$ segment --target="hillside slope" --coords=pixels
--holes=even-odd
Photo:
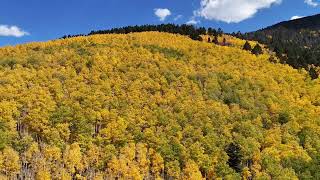
[[[265,28],[266,29],[273,29],[281,27],[288,28],[286,29],[299,30],[305,29],[312,30],[319,30],[320,28],[320,14],[316,14],[318,15],[309,16],[292,20],[288,21],[281,22],[272,26]]]
[[[237,36],[246,39],[259,41],[261,43],[268,45],[270,49],[274,50],[283,63],[286,63],[296,68],[304,68],[310,71],[311,76],[315,78],[319,77],[320,73],[320,45],[320,15],[314,15],[294,20],[282,22],[272,26],[253,32],[247,33],[243,35],[239,35]]]
[[[161,178],[187,179],[216,178],[231,179],[252,178],[257,179],[306,178],[320,178],[319,170],[320,134],[320,80],[311,80],[306,71],[294,69],[287,65],[269,63],[269,55],[256,56],[237,47],[217,46],[211,43],[195,41],[183,36],[164,33],[148,32],[144,33],[99,35],[0,48],[0,178],[11,177],[47,179],[111,179],[115,178],[130,179],[148,179]]]

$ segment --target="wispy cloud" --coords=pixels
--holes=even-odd
[[[177,15],[174,19],[174,21],[176,21],[182,18],[184,16],[180,15]]]
[[[304,2],[309,5],[315,7],[316,7],[320,4],[319,3],[314,1],[315,0],[305,0]]]
[[[190,19],[187,23],[186,21],[186,24],[191,25],[195,25],[200,23],[201,22],[194,19]]]
[[[201,0],[201,7],[197,12],[198,16],[202,17],[208,20],[214,20],[221,21],[229,23],[237,23],[249,18],[255,15],[258,11],[258,10],[271,7],[273,4],[277,4],[281,3],[282,0],[230,0]]]
[[[164,21],[167,17],[171,15],[171,11],[169,9],[165,8],[164,9],[160,8],[156,8],[155,10],[154,8],[154,14],[158,17],[160,21]]]
[[[27,35],[29,35],[29,33],[20,29],[19,27],[15,26],[4,25],[0,25],[0,36],[6,36],[21,37]]]

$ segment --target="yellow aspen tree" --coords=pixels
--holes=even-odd
[[[20,168],[21,168],[19,154],[13,149],[9,147],[5,147],[3,151],[0,159],[2,159],[3,169],[0,170],[3,173],[9,177],[12,177],[18,174],[19,174]]]
[[[4,157],[1,151],[0,153],[0,170],[4,169],[5,168],[4,161]],[[0,178],[2,174],[2,173],[6,173],[4,171],[0,171]],[[4,175],[3,176],[4,178]]]
[[[103,173],[98,173],[94,176],[93,180],[104,180],[104,176]]]
[[[120,163],[116,156],[113,156],[108,162],[107,174],[108,174],[110,178],[119,178],[121,169],[120,167]]]
[[[203,180],[201,173],[199,170],[199,168],[197,164],[192,160],[188,160],[186,163],[185,167],[183,171],[183,179],[190,180]]]
[[[175,160],[176,161],[171,161],[167,163],[165,168],[168,175],[173,178],[175,179],[179,179],[181,175],[181,171],[179,161]]]
[[[138,143],[136,146],[136,151],[137,163],[139,167],[140,171],[141,174],[145,177],[147,177],[149,175],[149,171],[150,161],[147,154],[148,152],[148,150],[145,144],[141,143]]]
[[[77,170],[82,170],[83,166],[82,157],[81,149],[79,145],[80,144],[75,143],[74,144],[68,145],[64,153],[63,158],[64,163],[69,172],[72,174],[76,173]]]
[[[49,172],[46,170],[39,170],[36,174],[36,175],[35,179],[38,180],[51,180],[51,176],[50,172]]]
[[[128,179],[128,178],[137,179],[142,179],[142,176],[141,176],[138,164],[135,159],[136,159],[136,147],[134,143],[129,143],[128,145],[121,149],[121,151],[119,157],[120,164],[122,171],[123,178]]]
[[[86,152],[84,158],[83,156],[84,161],[86,164],[86,168],[89,169],[90,167],[95,168],[96,168],[100,165],[101,157],[101,149],[97,146],[94,144],[90,144],[87,151]]]
[[[247,167],[245,167],[242,171],[242,177],[244,180],[248,180],[252,177],[252,173],[251,173],[249,168]]]
[[[26,160],[30,163],[32,163],[34,161],[35,155],[40,153],[39,147],[38,143],[34,143],[36,142],[32,143],[28,149],[25,154],[26,156]]]
[[[47,162],[46,162],[48,167],[49,167],[51,174],[51,178],[54,179],[59,178],[60,176],[60,167],[62,163],[62,156],[61,149],[57,147],[53,146],[46,146],[43,151],[43,154]]]
[[[163,172],[164,168],[164,161],[160,154],[155,151],[156,150],[150,149],[149,152],[151,160],[151,171],[156,178],[161,177],[161,173]]]
[[[72,176],[70,174],[65,168],[61,168],[60,170],[59,177],[61,180],[72,180]]]

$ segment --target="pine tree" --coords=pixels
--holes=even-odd
[[[257,45],[252,49],[251,53],[252,51],[252,54],[254,54],[258,56],[259,55],[263,53],[261,46],[259,44],[255,44]]]
[[[212,28],[208,28],[207,33],[209,35],[214,35],[213,29]]]
[[[238,144],[232,143],[227,147],[226,152],[228,155],[229,156],[228,165],[237,172],[241,172],[242,171],[242,167],[241,162],[242,156],[240,152],[241,149],[240,148]]]
[[[220,36],[224,35],[223,34],[223,30],[220,28],[218,28],[217,34]]]
[[[243,50],[250,51],[252,51],[252,48],[249,42],[247,41],[246,41],[243,47]]]

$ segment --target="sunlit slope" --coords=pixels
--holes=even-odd
[[[285,177],[290,179],[318,177],[320,144],[320,80],[311,80],[306,71],[298,71],[286,65],[270,63],[268,54],[256,56],[240,48],[219,46],[210,43],[194,41],[184,36],[153,32],[122,35],[99,35],[0,48],[0,150],[0,174],[9,177],[21,176],[59,178],[84,177],[138,179],[150,177],[184,179],[216,178],[237,179],[252,177],[256,178],[275,179]],[[27,170],[22,168],[22,163],[29,164]]]

